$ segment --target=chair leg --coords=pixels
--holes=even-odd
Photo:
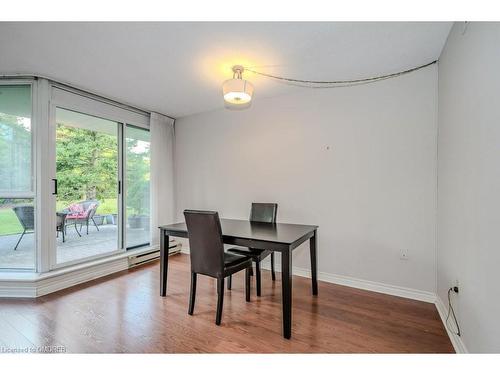
[[[195,272],[191,272],[191,280],[190,297],[188,314],[193,316],[195,301],[196,293],[197,275]]]
[[[16,244],[14,248],[14,250],[17,250],[17,248],[23,237],[26,232],[26,229],[23,229],[23,234],[22,232],[21,236]]]
[[[81,236],[81,234],[78,229],[77,226],[76,221],[74,225],[75,227],[75,229],[76,231],[79,236],[80,238]],[[81,231],[81,228],[80,229]]]
[[[276,280],[275,273],[275,259],[274,252],[272,252],[271,255],[271,268],[272,280],[274,281]]]
[[[216,321],[216,325],[220,325],[221,323],[223,305],[224,289],[224,278],[218,278],[217,281],[217,285],[218,299],[217,304]]]
[[[232,275],[230,275],[229,277],[228,275],[227,282],[228,280],[227,285],[227,289],[230,290],[231,290],[232,286]]]
[[[256,261],[256,268],[255,266],[256,272],[256,282],[257,296],[261,297],[261,276],[260,261]]]
[[[88,236],[89,232],[89,222],[87,219],[86,224],[86,233]]]
[[[65,232],[63,229],[62,234],[63,244],[65,241]]]
[[[93,218],[91,219],[97,230],[98,232],[99,230],[99,228],[94,219]]]
[[[252,276],[254,275],[253,269],[253,266],[251,267],[250,268],[250,273],[249,271],[251,277]]]
[[[245,287],[246,301],[249,302],[250,302],[250,294],[251,284],[250,275],[250,271],[252,267],[249,267],[245,269]]]

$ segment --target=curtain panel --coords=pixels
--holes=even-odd
[[[159,233],[158,226],[168,224],[174,222],[174,164],[173,160],[174,150],[174,120],[158,113],[151,113],[150,122],[151,144],[151,246],[159,246]]]

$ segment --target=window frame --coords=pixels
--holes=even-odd
[[[38,169],[36,163],[36,157],[38,150],[37,142],[38,122],[35,118],[37,99],[37,82],[33,79],[9,79],[2,78],[0,81],[0,86],[30,86],[30,92],[31,106],[30,121],[31,129],[30,134],[31,138],[30,173],[30,191],[18,191],[12,192],[4,191],[0,191],[0,198],[25,199],[32,199],[35,209],[33,237],[34,235],[33,258],[33,264],[31,268],[9,268],[3,267],[0,260],[0,272],[33,272],[37,270],[38,266],[39,238],[39,230],[38,226],[39,220],[38,213],[39,207],[38,202],[39,202],[37,193]]]
[[[50,253],[56,238],[52,234],[55,223],[54,206],[51,205],[53,188],[52,176],[55,169],[55,147],[55,137],[51,140],[51,106],[54,100],[62,96],[71,96],[79,98],[85,101],[95,103],[95,107],[106,108],[117,116],[100,113],[97,109],[86,113],[143,129],[150,130],[150,112],[137,107],[59,82],[50,78],[27,74],[13,74],[0,77],[0,85],[31,85],[31,114],[32,136],[31,162],[32,183],[30,192],[18,194],[8,193],[16,198],[23,197],[34,199],[35,209],[35,229],[34,250],[35,254],[33,268],[0,268],[0,287],[11,288],[3,283],[18,280],[31,280],[35,283],[41,282],[49,277],[58,277],[66,274],[71,275],[79,270],[94,269],[96,265],[113,264],[125,258],[149,252],[158,250],[158,246],[152,244],[150,231],[150,244],[133,249],[129,248],[120,254],[106,254],[98,259],[87,259],[77,264],[51,268]],[[13,290],[12,295],[26,295]],[[126,183],[126,179],[122,176],[121,181]],[[55,99],[54,95],[55,91],[59,93]],[[122,184],[122,192],[127,187]],[[40,293],[33,289],[30,293]],[[122,243],[127,244],[124,237]],[[126,215],[122,214],[120,220]],[[122,154],[120,160],[124,160]],[[122,142],[125,137],[121,136]]]

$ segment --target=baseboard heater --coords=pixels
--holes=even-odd
[[[137,266],[151,261],[159,259],[160,255],[160,250],[153,250],[139,255],[129,257],[129,267]],[[181,251],[182,244],[172,239],[169,243],[169,255],[175,254]]]

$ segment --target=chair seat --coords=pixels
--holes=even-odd
[[[271,254],[271,251],[267,250],[258,249],[245,247],[234,247],[227,250],[228,252],[233,253],[239,255],[250,257],[254,259],[261,260],[265,258],[270,254]]]
[[[71,213],[73,214],[69,214],[65,217],[68,219],[84,219],[88,216],[87,215],[86,213]]]
[[[243,262],[249,259],[247,256],[243,256],[226,252],[224,254],[224,265],[225,267],[229,267]]]

